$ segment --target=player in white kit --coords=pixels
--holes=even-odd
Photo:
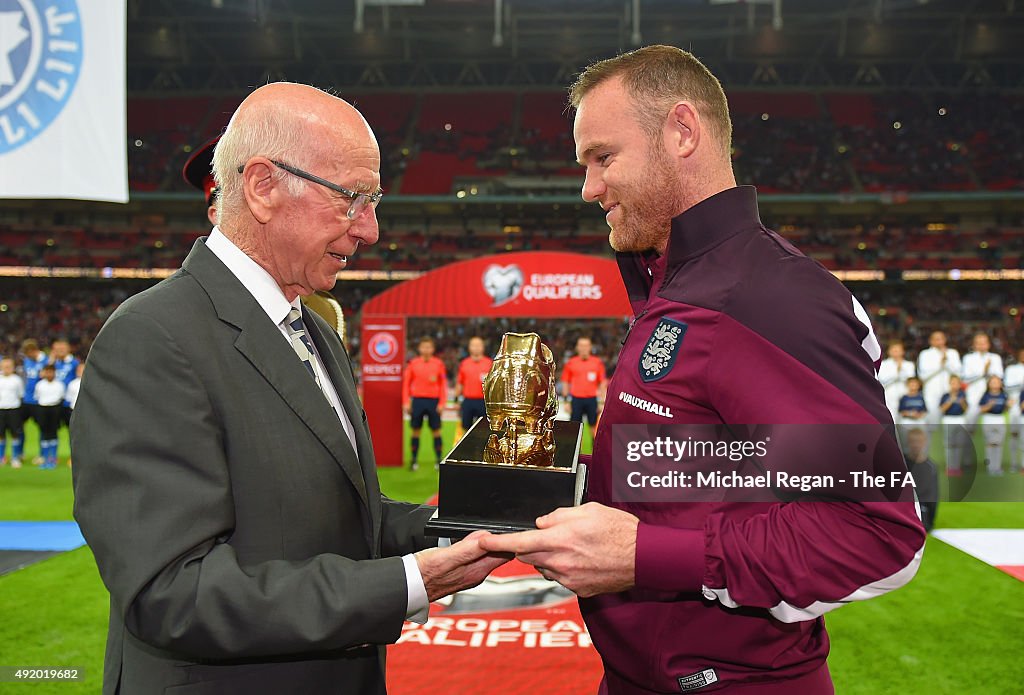
[[[983,333],[977,333],[973,339],[973,350],[963,356],[962,373],[962,378],[970,408],[967,415],[967,422],[968,428],[972,428],[977,421],[980,414],[977,405],[986,391],[989,378],[993,376],[1003,377],[1003,364],[1000,355],[990,352],[991,346],[988,336]]]
[[[960,354],[956,349],[948,347],[945,332],[935,331],[929,336],[929,347],[919,353],[917,365],[917,376],[923,381],[923,393],[928,411],[929,424],[933,426],[939,423],[942,415],[939,409],[940,399],[948,392],[950,376],[960,376],[962,367]]]
[[[878,374],[878,378],[884,389],[886,405],[892,415],[894,422],[900,422],[899,407],[900,399],[907,393],[906,383],[908,379],[915,376],[914,363],[905,359],[905,349],[903,343],[899,341],[893,341],[888,348],[888,358],[880,363]]]

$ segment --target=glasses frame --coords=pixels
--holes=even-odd
[[[356,220],[367,207],[376,207],[384,195],[382,190],[378,190],[372,194],[356,192],[298,168],[276,160],[269,160],[277,167],[297,177],[316,183],[345,196],[351,201],[346,215],[349,220]],[[241,174],[244,170],[244,165],[240,165],[237,171]]]

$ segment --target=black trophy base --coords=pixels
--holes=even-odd
[[[554,421],[555,459],[552,467],[533,467],[489,464],[483,462],[483,452],[490,432],[486,418],[480,418],[440,464],[438,507],[437,513],[425,526],[426,535],[458,539],[480,529],[495,533],[506,533],[535,529],[535,519],[558,508],[579,505],[582,499],[586,481],[586,466],[579,463],[579,452],[582,436],[582,423]]]

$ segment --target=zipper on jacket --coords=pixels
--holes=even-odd
[[[644,308],[639,314],[635,315],[629,326],[625,335],[621,341],[620,345],[624,346],[627,339],[630,333],[637,322],[645,316],[648,312],[648,308]]]

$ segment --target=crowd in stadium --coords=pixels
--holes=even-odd
[[[998,228],[904,220],[865,220],[857,223],[786,217],[781,220],[766,220],[807,254],[833,270],[881,269],[888,270],[983,269],[1021,268],[1024,263],[1024,222],[1017,220]],[[50,219],[34,219],[17,222],[0,222],[0,266],[72,267],[177,268],[197,238],[210,232],[194,220],[186,224],[176,221],[132,228],[91,224],[61,225]],[[489,229],[475,229],[456,220],[434,220],[429,227],[391,220],[382,211],[380,243],[361,249],[349,268],[361,270],[418,270],[441,263],[474,257],[483,252],[538,250],[560,250],[596,254],[607,253],[607,232],[584,220],[571,227],[517,225],[514,232],[504,232],[498,220]]]
[[[1017,96],[985,92],[952,95],[939,93],[860,93],[754,92],[732,91],[729,96],[734,126],[734,163],[739,183],[756,183],[762,190],[795,193],[850,191],[946,191],[1019,188],[1024,180],[1024,136],[1016,125],[1024,114],[1024,102]],[[545,177],[577,176],[571,133],[562,92],[529,93],[371,94],[350,96],[374,125],[382,150],[384,190],[406,194],[449,194],[459,179],[517,175]],[[141,190],[179,190],[183,186],[175,175],[193,147],[219,131],[235,104],[232,99],[189,97],[174,101],[137,99],[129,102],[129,159],[132,187]]]

